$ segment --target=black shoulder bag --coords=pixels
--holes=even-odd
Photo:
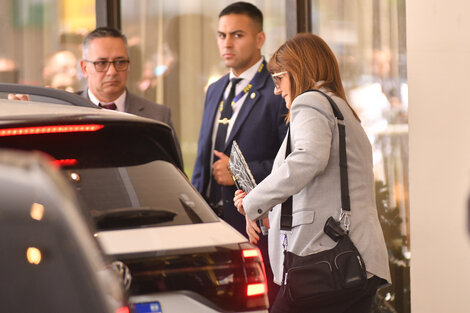
[[[332,216],[325,222],[324,232],[337,242],[334,248],[310,255],[304,256],[299,256],[287,250],[287,237],[285,233],[283,242],[284,252],[283,277],[284,295],[291,304],[327,305],[345,297],[353,297],[365,288],[367,280],[365,264],[360,254],[348,235],[349,231],[349,222],[350,206],[347,165],[344,117],[333,100],[327,94],[315,89],[307,90],[322,93],[328,100],[338,122],[339,138],[341,192],[342,209],[338,222]],[[292,227],[292,195],[282,205],[280,226],[282,230],[290,231]],[[290,144],[290,133],[289,131],[287,144],[286,157],[291,153]],[[341,225],[342,220],[346,229],[345,231]]]

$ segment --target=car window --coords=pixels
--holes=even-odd
[[[91,214],[99,230],[201,223],[218,221],[217,217],[186,177],[177,167],[178,163],[174,161],[175,152],[173,139],[167,134],[171,131],[167,126],[123,118],[122,122],[118,119],[110,121],[104,120],[97,124],[84,113],[83,118],[87,122],[82,122],[77,126],[87,128],[87,131],[67,130],[69,126],[74,129],[75,125],[58,125],[59,130],[48,130],[52,127],[35,124],[15,128],[4,128],[5,136],[0,129],[0,146],[24,150],[38,150],[51,155],[55,164],[61,167],[66,176],[73,184],[87,212]],[[57,119],[64,119],[63,112],[57,115]],[[49,120],[55,118],[51,113]]]
[[[123,166],[131,164],[139,164],[155,160],[165,160],[173,163],[175,153],[169,153],[166,149],[175,147],[171,137],[158,138],[160,131],[171,131],[166,129],[158,129],[159,125],[132,125],[116,122],[99,125],[90,122],[80,126],[98,128],[91,131],[63,131],[55,132],[47,130],[38,130],[39,134],[35,129],[31,130],[27,129],[29,134],[8,136],[0,136],[0,146],[24,150],[37,150],[45,152],[61,162],[69,162],[69,166],[80,168]],[[57,120],[63,119],[63,115],[58,115]],[[41,128],[41,125],[35,125],[31,128]],[[24,131],[24,127],[17,131]],[[66,128],[71,125],[62,125]],[[82,118],[86,118],[85,112]],[[12,131],[10,128],[4,131]]]
[[[84,205],[97,222],[98,229],[106,229],[123,228],[139,226],[162,226],[191,224],[217,221],[216,217],[201,197],[194,189],[185,176],[170,163],[160,160],[124,167],[112,167],[67,169],[63,170],[76,189]]]

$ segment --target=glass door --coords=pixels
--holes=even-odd
[[[406,41],[405,0],[384,1],[380,0],[311,0],[311,26],[312,32],[322,37],[331,47],[337,56],[348,100],[360,117],[364,128],[373,146],[377,204],[379,215],[389,251],[393,285],[379,292],[374,312],[410,312],[410,242],[408,182],[408,89],[406,67]]]
[[[208,0],[176,0],[172,1],[156,0],[145,0],[141,1],[121,0],[122,29],[129,39],[131,63],[130,81],[128,85],[131,91],[151,100],[169,106],[172,111],[173,123],[180,141],[187,175],[191,177],[197,150],[197,143],[202,117],[205,93],[208,85],[228,72],[219,56],[216,39],[219,12],[232,1]],[[267,37],[263,52],[266,59],[285,41],[285,3],[281,0],[266,0],[264,1],[249,1],[256,5],[264,14],[264,28]]]
[[[0,81],[5,82],[19,83],[48,86],[73,91],[83,88],[78,65],[78,61],[81,57],[81,42],[85,33],[95,28],[95,0],[6,0],[0,2],[0,40],[2,44],[0,48]]]

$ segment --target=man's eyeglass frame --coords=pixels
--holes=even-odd
[[[117,72],[122,72],[127,71],[130,61],[129,59],[120,59],[111,61],[103,60],[94,61],[88,60],[85,59],[86,62],[91,63],[93,64],[96,71],[99,72],[106,72],[108,71],[111,64],[113,64],[114,67]],[[105,66],[101,69],[100,66]]]
[[[283,71],[281,72],[275,73],[271,75],[273,81],[276,89],[279,89],[280,81],[282,78],[283,77],[279,77],[288,73],[287,71]]]

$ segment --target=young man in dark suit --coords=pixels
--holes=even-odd
[[[99,27],[88,34],[83,41],[83,58],[80,63],[83,76],[88,79],[88,89],[76,93],[88,99],[95,104],[102,107],[129,113],[163,122],[169,125],[174,131],[171,119],[171,112],[169,107],[164,105],[155,103],[131,93],[127,91],[126,84],[129,73],[129,68],[130,60],[128,54],[127,38],[119,30],[107,27]],[[181,154],[179,145],[177,141],[177,146],[181,157]]]
[[[223,9],[219,15],[218,34],[218,45],[220,54],[226,66],[230,69],[230,73],[224,76],[208,88],[198,143],[198,150],[192,180],[193,184],[222,218],[246,236],[246,225],[244,217],[238,213],[233,204],[234,193],[236,189],[228,165],[232,142],[236,141],[241,149],[257,183],[264,179],[271,171],[274,158],[286,134],[285,116],[287,112],[284,100],[279,96],[274,95],[274,85],[269,73],[266,69],[266,63],[261,54],[261,49],[265,40],[263,29],[263,15],[254,5],[244,2],[236,2]],[[272,273],[269,267],[266,238],[261,238],[258,244],[264,258],[268,277],[270,300],[275,298],[277,288],[272,282]]]

